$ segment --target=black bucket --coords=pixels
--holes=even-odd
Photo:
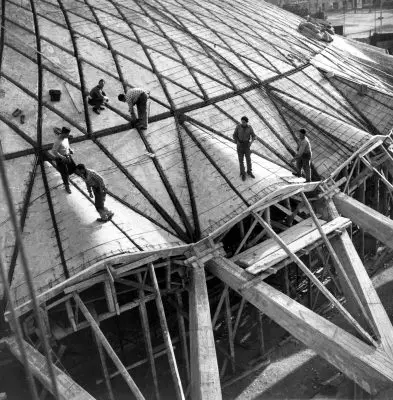
[[[59,90],[49,90],[49,92],[50,98],[52,102],[56,102],[60,101],[61,95],[61,91]]]

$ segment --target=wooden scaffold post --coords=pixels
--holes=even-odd
[[[191,381],[191,396],[192,400],[221,400],[221,395],[220,378],[219,374],[210,310],[204,267],[194,262],[191,268],[191,277],[189,298],[190,310],[190,325]]]
[[[77,305],[84,316],[89,323],[97,338],[101,343],[107,352],[109,356],[125,380],[132,392],[138,400],[144,400],[144,397],[137,386],[125,367],[115,352],[103,333],[92,315],[78,294],[74,292],[74,298]]]

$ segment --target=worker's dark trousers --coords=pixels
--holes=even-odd
[[[138,121],[140,125],[140,127],[147,129],[148,125],[148,113],[147,109],[148,97],[146,93],[141,93],[135,104],[136,104],[137,108],[138,116]]]
[[[307,183],[311,181],[311,157],[307,155],[308,156],[302,157],[296,160],[297,172],[300,177],[301,175],[302,169],[303,169]]]
[[[92,98],[88,100],[88,104],[94,107],[92,108],[96,110],[97,110],[102,106],[103,106],[105,102],[104,99],[94,99]]]
[[[62,161],[64,160],[58,159],[56,160],[57,168],[61,175],[64,185],[68,186],[69,184],[69,176],[73,174],[75,171],[76,166],[75,163],[72,158],[70,154],[68,157],[67,155],[67,161]]]
[[[106,192],[99,189],[100,188],[92,187],[92,189],[94,193],[95,207],[99,214],[100,214],[101,218],[105,218],[108,212],[108,209],[104,206],[105,202]]]
[[[244,157],[246,158],[247,170],[247,172],[252,172],[251,155],[250,148],[250,144],[251,143],[248,142],[244,143],[237,143],[237,151],[239,160],[240,172],[241,174],[245,174],[244,161]]]

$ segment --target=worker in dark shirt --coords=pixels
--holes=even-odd
[[[247,180],[246,179],[246,174],[244,166],[244,157],[246,158],[247,170],[247,175],[251,177],[251,178],[255,178],[252,172],[251,155],[250,148],[252,143],[256,137],[252,127],[248,123],[248,119],[245,115],[241,119],[241,123],[236,128],[234,132],[233,137],[237,146],[237,151],[239,160],[240,170],[240,175],[243,181]]]
[[[95,113],[100,114],[100,110],[104,110],[105,109],[104,105],[107,101],[108,103],[108,97],[107,99],[106,94],[103,90],[104,84],[105,86],[105,82],[103,79],[99,80],[97,87],[96,85],[91,91],[90,91],[88,103],[93,106],[93,110]]]
[[[302,170],[304,171],[306,179],[306,183],[311,181],[311,160],[312,154],[311,145],[309,140],[307,136],[306,130],[303,128],[299,130],[299,136],[297,153],[294,159],[296,161],[297,177],[301,177]]]

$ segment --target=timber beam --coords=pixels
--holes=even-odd
[[[219,400],[222,398],[221,394],[220,379],[216,354],[215,344],[212,326],[209,302],[204,267],[197,265],[191,268],[191,277],[189,297],[190,317],[190,331],[191,375],[191,398],[194,400]]]
[[[363,310],[366,312],[373,331],[378,338],[386,354],[393,360],[393,327],[367,272],[356,250],[348,233],[344,231],[342,235],[335,237],[331,240],[331,245],[345,270],[345,278],[338,268],[337,271],[349,308]],[[320,210],[326,214],[327,219],[332,219],[336,217],[341,210],[335,207],[334,202],[330,201],[320,205]],[[350,200],[364,207],[368,208],[361,203],[345,195],[339,195],[334,198],[342,197]],[[385,218],[392,223],[388,218],[384,217],[376,211],[369,209],[374,213],[379,215],[379,218]],[[348,283],[348,279],[357,296],[353,296],[353,289],[349,290]],[[356,316],[358,320],[360,316]]]
[[[215,324],[214,320],[218,315],[217,311],[212,323],[205,272],[205,263],[214,257],[221,256],[222,252],[222,243],[215,244],[211,241],[202,241],[185,254],[189,257],[184,263],[190,266],[189,312],[190,346],[191,386],[191,398],[194,400],[219,400],[222,398],[220,380],[213,329]]]
[[[243,297],[302,342],[328,361],[354,381],[369,393],[374,394],[393,385],[393,360],[382,348],[371,346],[309,309],[262,281],[244,291],[240,292],[242,287],[254,277],[228,259],[221,257],[216,257],[208,262],[208,270],[234,290],[240,293]]]
[[[393,248],[393,220],[385,216],[362,203],[342,193],[334,195],[333,200],[335,205],[340,214],[352,220],[352,222],[359,226],[390,248]]]
[[[94,400],[94,398],[67,375],[57,367],[53,366],[55,373],[59,395],[59,400]],[[50,377],[48,371],[45,358],[41,353],[28,343],[24,341],[23,344],[27,355],[28,365],[33,374],[49,392],[53,393],[53,389]],[[1,340],[8,348],[15,358],[22,362],[22,358],[20,350],[14,337],[8,337]]]

